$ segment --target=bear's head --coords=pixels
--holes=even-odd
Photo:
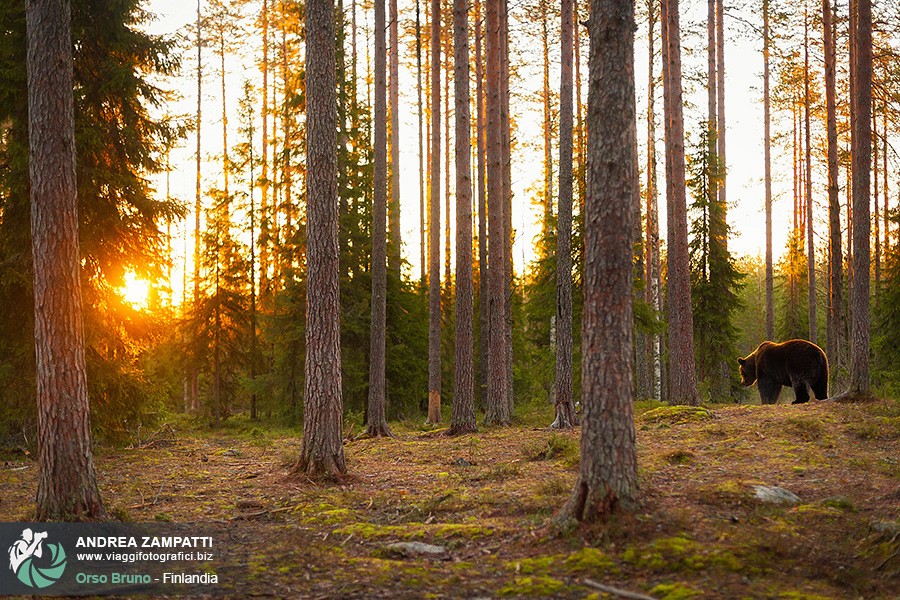
[[[738,362],[740,366],[740,370],[742,381],[742,385],[746,387],[753,385],[757,378],[756,367],[756,358],[755,353],[745,358],[738,358]]]

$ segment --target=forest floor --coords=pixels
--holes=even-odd
[[[660,599],[710,598],[863,599],[900,598],[900,401],[875,401],[863,404],[812,403],[805,405],[747,406],[712,405],[708,410],[681,410],[638,403],[636,421],[642,506],[637,514],[592,527],[547,527],[571,492],[577,471],[579,434],[536,427],[552,420],[551,408],[512,427],[485,430],[454,439],[409,423],[392,423],[396,438],[349,441],[345,446],[349,477],[342,485],[319,485],[289,478],[289,466],[299,452],[299,439],[288,431],[271,432],[244,419],[214,432],[177,420],[132,448],[97,448],[97,466],[101,490],[110,513],[123,520],[198,523],[198,529],[215,532],[218,548],[224,548],[218,595],[233,597],[313,598],[612,597],[589,586],[592,581]],[[32,514],[36,469],[28,456],[6,453],[0,475],[0,521],[28,520]],[[400,541],[420,541],[444,547],[446,554],[438,558],[397,557],[386,546]],[[754,498],[753,485],[782,486],[801,499],[790,505],[769,504]]]

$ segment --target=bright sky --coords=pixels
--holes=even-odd
[[[758,255],[764,251],[763,168],[762,57],[760,36],[744,23],[760,19],[755,7],[726,9],[726,100],[729,218],[734,233],[729,249],[738,254]],[[511,41],[514,62],[520,65],[518,79],[512,82],[513,102],[512,110],[518,126],[516,134],[519,144],[513,155],[514,227],[517,231],[514,258],[518,272],[530,258],[533,239],[538,230],[536,208],[532,206],[530,188],[539,188],[542,170],[542,108],[534,95],[542,89],[540,42],[518,21],[523,17],[522,3],[513,2]],[[419,218],[418,151],[415,68],[414,58],[401,54],[401,207],[404,256],[411,264],[411,275],[419,272]],[[686,105],[685,126],[689,136],[695,136],[705,107],[705,89],[701,75],[705,70],[705,3],[682,3],[682,16]],[[214,183],[222,171],[214,159],[221,153],[221,101],[217,79],[210,79],[204,90],[204,190]],[[781,148],[773,147],[774,198],[774,249],[777,256],[786,244],[791,201],[791,158]],[[156,33],[187,33],[186,25],[195,19],[195,4],[172,0],[149,0],[148,9],[158,17],[149,30]],[[194,190],[194,133],[172,154],[172,195],[193,204]],[[231,57],[228,66],[228,109],[234,116],[243,78],[259,78],[253,56]],[[639,15],[636,39],[636,74],[639,115],[646,115],[647,41],[645,18]],[[188,58],[183,78],[172,83],[184,96],[169,112],[193,115],[196,104],[196,83],[193,59]],[[816,243],[821,247],[825,228],[824,173],[816,173]],[[358,9],[360,72],[365,74],[365,28],[373,16]],[[657,100],[658,122],[657,126],[660,187],[664,191],[662,101]],[[558,93],[559,68],[558,38],[552,37],[551,87]],[[183,241],[172,244],[176,249],[175,299],[179,298]],[[212,52],[204,50],[205,75],[219,77]],[[638,126],[640,154],[646,156],[646,119],[642,116]],[[414,0],[400,0],[401,18],[414,18]],[[582,34],[583,90],[586,95],[587,36]],[[258,55],[258,41],[249,37],[243,53]],[[660,198],[661,233],[665,236],[665,203]],[[230,118],[231,140],[236,140],[237,118]],[[165,193],[163,176],[157,179],[159,192]],[[773,111],[773,120],[781,117]]]

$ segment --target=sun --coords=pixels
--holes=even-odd
[[[131,305],[134,309],[142,309],[147,308],[150,288],[149,282],[136,276],[133,272],[127,272],[124,278],[124,285],[118,290],[124,301]]]

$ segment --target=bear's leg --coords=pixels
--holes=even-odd
[[[812,388],[813,392],[815,398],[819,400],[826,399],[828,396],[828,383],[827,376],[822,376],[819,380],[812,384]]]
[[[761,398],[762,404],[776,404],[779,398],[781,392],[782,386],[777,383],[763,379],[757,381],[757,385]]]
[[[802,381],[794,383],[793,388],[796,398],[791,404],[799,404],[808,402],[809,398],[806,381]]]

